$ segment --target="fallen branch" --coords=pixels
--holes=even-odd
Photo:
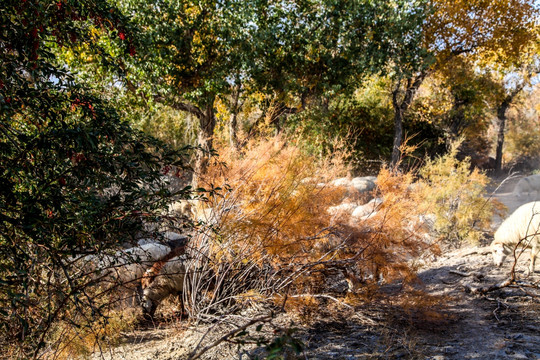
[[[443,279],[440,281],[444,284],[449,285],[454,285],[459,282],[461,281],[459,279],[455,281],[451,282],[452,281],[447,281]]]
[[[465,292],[473,294],[485,294],[489,292],[501,289],[509,286],[516,283],[514,279],[510,278],[504,281],[504,282],[486,287],[473,288],[468,285],[465,286]]]
[[[352,309],[353,309],[353,307],[341,301],[336,298],[326,294],[300,294],[296,295],[289,295],[290,298],[304,297],[325,298],[332,300],[339,304],[349,308]]]
[[[449,273],[459,275],[464,277],[468,277],[472,275],[472,273],[468,272],[463,272],[456,270],[449,270]]]
[[[487,246],[483,247],[478,247],[470,249],[465,249],[460,251],[457,255],[461,257],[464,257],[477,254],[480,255],[484,255],[491,254],[491,248],[490,246]]]
[[[502,301],[497,300],[497,307],[494,311],[493,309],[493,313],[497,321],[500,322],[500,320],[498,316],[497,317],[497,313],[501,308],[501,303],[507,310],[509,307],[510,306],[506,304],[501,302]]]

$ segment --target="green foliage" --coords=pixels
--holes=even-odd
[[[393,132],[393,110],[390,102],[389,79],[378,76],[374,76],[361,86],[352,95],[336,97],[327,105],[320,104],[296,115],[289,117],[287,125],[291,132],[300,139],[308,151],[325,156],[330,156],[334,151],[333,145],[336,144],[336,139],[342,140],[350,150],[350,160],[357,171],[372,174],[378,171],[382,162],[389,157],[392,151]],[[409,144],[417,147],[415,156],[423,157],[424,153],[436,154],[444,151],[444,144],[439,140],[444,138],[443,132],[436,124],[425,117],[419,104],[413,111],[408,122],[404,126],[405,133],[410,136]]]
[[[278,6],[257,1],[257,29],[254,36],[255,42],[256,60],[254,70],[255,79],[266,86],[262,87],[286,96],[308,97],[326,92],[352,91],[358,79],[364,75],[380,71],[389,61],[395,61],[398,53],[414,56],[419,48],[412,45],[420,39],[416,32],[424,16],[423,1],[374,1],[357,0],[344,2],[323,0],[299,1],[289,0],[277,2]]]
[[[392,138],[391,131],[392,127],[391,123],[392,111],[383,88],[382,82],[373,81],[366,87],[358,90],[354,95],[337,97],[326,106],[322,104],[290,117],[287,124],[290,131],[298,137],[309,151],[322,156],[330,156],[336,149],[332,148],[337,139],[344,141],[352,151],[350,157],[356,167],[366,167],[361,159],[378,159],[387,157],[391,149]]]
[[[296,329],[292,328],[288,328],[280,331],[280,335],[273,339],[271,343],[266,346],[267,353],[266,359],[274,359],[278,360],[285,359],[289,358],[291,353],[298,355],[301,353],[305,345],[298,339],[293,336]]]
[[[91,29],[97,28],[110,33],[118,33],[121,40],[129,41],[130,37],[118,11],[106,1],[51,2],[35,0],[31,1],[3,1],[0,6],[0,43],[3,49],[0,55],[0,269],[0,347],[14,357],[26,358],[38,356],[54,321],[64,320],[77,326],[75,313],[84,314],[86,324],[91,327],[91,319],[99,319],[103,313],[101,302],[92,295],[93,282],[72,272],[66,265],[70,257],[101,252],[119,247],[123,242],[132,240],[146,219],[155,219],[173,195],[185,195],[189,188],[172,195],[159,171],[164,164],[182,165],[182,158],[162,143],[133,129],[121,119],[113,106],[95,92],[79,85],[51,50],[58,47],[76,47],[79,42],[91,45],[97,43]]]
[[[195,146],[198,128],[198,126],[194,120],[183,112],[171,108],[157,103],[154,107],[144,112],[140,111],[136,114],[132,114],[131,123],[145,133],[150,135],[162,141],[175,149],[179,149],[186,146]]]
[[[212,0],[188,1],[161,1],[159,5],[143,0],[125,0],[120,2],[123,13],[130,16],[132,25],[137,27],[132,58],[122,59],[114,49],[115,39],[104,37],[107,41],[101,47],[116,66],[114,76],[105,76],[101,67],[94,76],[87,68],[86,51],[78,59],[70,57],[72,66],[86,69],[85,73],[88,78],[110,83],[106,86],[113,91],[118,80],[124,83],[124,89],[150,102],[160,102],[189,113],[199,119],[204,137],[211,138],[216,121],[217,98],[232,108],[237,105],[226,100],[234,91],[240,91],[243,104],[246,97],[255,94],[261,99],[260,108],[264,113],[270,107],[267,103],[277,103],[284,111],[279,115],[295,113],[305,109],[308,103],[317,103],[321,96],[332,98],[340,94],[354,91],[357,81],[365,75],[381,71],[389,62],[395,62],[397,58],[417,56],[420,31],[425,9],[425,1],[377,1],[355,0],[346,2],[323,0],[298,1],[286,0],[271,2],[257,0],[224,2]]]
[[[452,67],[442,69],[431,76],[423,85],[408,114],[408,123],[405,127],[424,130],[418,132],[418,138],[425,142],[421,148],[431,155],[440,154],[446,152],[446,145],[460,137],[464,137],[464,144],[461,148],[460,155],[464,154],[471,157],[471,162],[476,165],[480,163],[489,156],[490,146],[487,132],[493,115],[492,111],[494,92],[498,87],[488,75],[473,67],[470,63],[461,58],[453,58]]]
[[[470,171],[470,162],[468,157],[461,161],[455,159],[462,141],[453,142],[447,154],[431,160],[427,160],[425,165],[419,170],[419,174],[423,179],[419,182],[425,211],[435,215],[435,230],[443,242],[457,244],[467,241],[474,244],[478,243],[484,233],[489,231],[493,212],[501,207],[494,201],[484,197],[486,187],[489,181],[488,177],[477,170]]]

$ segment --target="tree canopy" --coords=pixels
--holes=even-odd
[[[310,101],[334,94],[353,91],[356,83],[369,74],[382,71],[388,63],[396,61],[396,57],[411,59],[418,55],[420,36],[419,27],[425,16],[425,4],[420,1],[383,1],[377,2],[358,0],[345,2],[320,0],[304,1],[164,1],[157,3],[133,0],[121,2],[122,11],[137,29],[135,55],[124,63],[125,87],[150,101],[164,103],[199,118],[199,143],[206,151],[210,150],[216,121],[216,99],[223,99],[240,90],[246,95],[256,92],[282,107],[281,113],[293,113],[303,110]],[[201,158],[196,168],[200,168],[205,160]]]

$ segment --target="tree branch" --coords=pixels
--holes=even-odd
[[[164,104],[166,104],[177,110],[187,112],[191,114],[200,119],[204,117],[203,111],[198,107],[194,105],[185,102],[177,101],[171,101],[167,99],[163,96],[155,95],[154,98],[155,101]]]

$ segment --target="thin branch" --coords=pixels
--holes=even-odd
[[[270,321],[273,317],[273,313],[268,315],[262,316],[251,320],[242,326],[236,328],[230,331],[212,343],[203,348],[198,352],[196,352],[200,344],[194,349],[194,351],[189,354],[188,359],[190,360],[194,360],[199,358],[205,353],[209,350],[215,347],[221,343],[228,340],[231,337],[245,330],[249,327],[257,323]]]
[[[337,303],[346,307],[350,309],[354,309],[353,306],[347,304],[343,302],[332,296],[325,294],[299,294],[297,295],[290,295],[288,296],[292,298],[307,297],[322,298],[326,298],[332,300]]]

